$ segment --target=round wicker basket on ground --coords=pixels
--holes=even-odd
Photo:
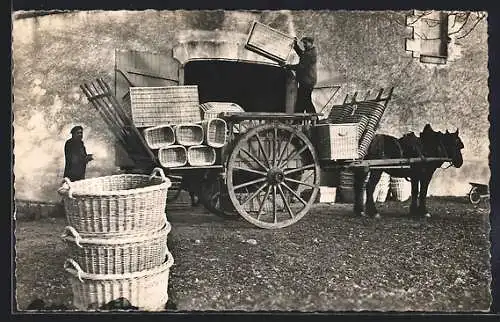
[[[65,211],[68,224],[74,228],[80,233],[119,233],[148,231],[164,226],[166,221],[165,212],[167,192],[171,183],[160,168],[155,168],[151,176],[136,174],[125,174],[100,177],[71,182],[65,177],[65,183],[58,191],[63,197]],[[155,175],[160,173],[160,177]]]
[[[411,182],[404,178],[391,177],[390,180],[390,191],[393,198],[398,201],[405,201],[409,199],[411,195]]]
[[[80,235],[73,227],[67,226],[62,237],[69,249],[72,257],[85,272],[93,274],[120,274],[131,273],[151,269],[161,265],[165,260],[168,251],[167,244],[167,236],[171,229],[171,225],[167,222],[163,228],[157,231],[136,234],[120,235],[106,234],[105,236],[95,235]]]
[[[382,172],[381,176],[379,181],[375,187],[373,195],[373,200],[377,202],[385,202],[388,195],[389,189],[390,176],[387,172]]]
[[[73,293],[73,305],[80,310],[88,310],[89,307],[98,308],[111,301],[123,297],[129,300],[132,305],[137,307],[141,310],[150,311],[159,311],[163,309],[168,300],[168,285],[170,268],[174,262],[173,256],[167,251],[168,259],[161,265],[153,269],[133,273],[121,274],[91,274],[84,272],[78,264],[74,260],[70,259],[66,260],[64,267],[69,274],[69,278]]]

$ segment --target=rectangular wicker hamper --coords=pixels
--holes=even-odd
[[[167,222],[165,226],[158,230],[144,233],[122,235],[106,234],[103,236],[95,234],[81,234],[72,227],[67,226],[62,238],[70,250],[71,258],[86,272],[92,274],[123,274],[152,269],[160,265],[164,262],[167,255],[167,238],[172,226]]]
[[[244,112],[244,109],[236,103],[228,102],[207,102],[199,105],[202,112],[202,117],[205,121],[213,118],[217,118],[220,113],[225,112]]]
[[[228,131],[226,122],[222,119],[218,118],[212,118],[214,119],[205,120],[201,122],[203,128],[204,136],[204,143],[209,146],[216,148],[221,148],[226,144],[228,135]]]
[[[358,123],[346,123],[344,124],[319,124],[314,127],[314,134],[317,151],[320,159],[333,160],[356,159],[358,158],[358,144],[359,140],[358,135]]]
[[[146,311],[159,311],[163,309],[168,300],[168,285],[170,269],[174,262],[173,256],[167,251],[168,259],[161,265],[153,269],[138,272],[123,274],[91,274],[83,271],[79,265],[74,261],[70,259],[66,260],[64,267],[68,274],[73,293],[73,304],[80,310],[96,309],[109,302],[118,298],[123,297],[127,298],[133,306]]]
[[[252,26],[247,39],[245,46],[248,49],[275,61],[286,61],[290,53],[293,46],[293,42],[294,38],[284,33],[259,22],[255,21]]]
[[[68,224],[81,233],[136,233],[164,227],[166,221],[165,212],[167,192],[171,183],[160,168],[155,168],[151,176],[138,174],[123,174],[99,177],[71,182],[67,177],[62,187],[57,190],[63,197],[64,207]]]
[[[132,117],[134,124],[138,127],[147,127],[156,126],[164,124],[174,124],[188,122],[196,122],[201,121],[201,115],[199,107],[199,102],[198,89],[197,85],[187,85],[185,86],[151,87],[130,87],[130,93]]]
[[[175,143],[175,133],[173,127],[169,125],[160,125],[153,127],[147,128],[143,130],[143,135],[148,146],[152,149],[159,149],[159,148],[171,145]]]
[[[214,148],[204,145],[200,145],[198,146],[193,146],[189,147],[187,151],[188,157],[188,163],[192,166],[206,166],[213,165],[216,160],[216,153]]]
[[[175,132],[176,140],[177,144],[185,146],[190,146],[199,145],[203,143],[204,139],[204,133],[203,128],[200,124],[188,123],[183,124],[179,124],[175,126]]]
[[[185,147],[181,145],[172,145],[167,147],[163,147],[158,150],[158,158],[161,165],[166,168],[174,167],[178,167],[186,165],[187,161],[187,151]]]

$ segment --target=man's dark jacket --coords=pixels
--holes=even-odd
[[[85,147],[82,141],[71,138],[66,141],[64,149],[65,155],[65,164],[64,177],[68,177],[72,181],[80,180],[85,178],[86,167],[87,163],[87,155]]]
[[[295,42],[294,49],[300,58],[299,63],[291,66],[296,72],[296,78],[300,85],[301,86],[306,87],[312,89],[317,81],[317,71],[316,67],[317,57],[317,51],[315,47],[313,47],[308,50],[302,50]]]

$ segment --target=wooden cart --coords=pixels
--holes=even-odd
[[[339,169],[353,167],[381,168],[408,167],[414,163],[438,160],[417,158],[411,159],[365,160],[320,161],[316,149],[312,142],[312,128],[318,121],[320,114],[298,113],[294,114],[245,112],[231,113],[226,112],[219,115],[228,124],[229,136],[228,143],[220,150],[217,165],[194,167],[190,166],[163,168],[173,181],[177,183],[188,174],[200,178],[200,200],[208,210],[220,216],[231,218],[240,215],[255,226],[268,229],[274,229],[290,226],[304,217],[314,204],[319,190],[320,176],[320,169]],[[82,89],[89,100],[99,112],[128,153],[135,161],[139,170],[148,173],[155,167],[161,166],[130,118],[127,117],[106,83],[99,79],[94,82],[82,85]]]

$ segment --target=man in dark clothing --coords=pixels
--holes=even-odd
[[[83,128],[80,126],[74,126],[71,131],[72,137],[66,141],[64,149],[65,155],[65,164],[64,177],[68,178],[72,181],[80,180],[85,178],[85,174],[86,168],[87,163],[93,160],[93,156],[91,154],[87,154],[83,141]]]
[[[305,110],[308,113],[316,113],[316,110],[312,102],[311,94],[317,81],[317,71],[316,67],[317,57],[317,51],[314,45],[314,39],[311,37],[303,37],[301,41],[303,45],[304,49],[301,49],[297,42],[297,37],[294,41],[294,49],[300,58],[299,63],[294,65],[286,64],[283,66],[296,71],[296,78],[299,84],[297,95],[297,102],[295,108],[295,113],[300,113]]]

